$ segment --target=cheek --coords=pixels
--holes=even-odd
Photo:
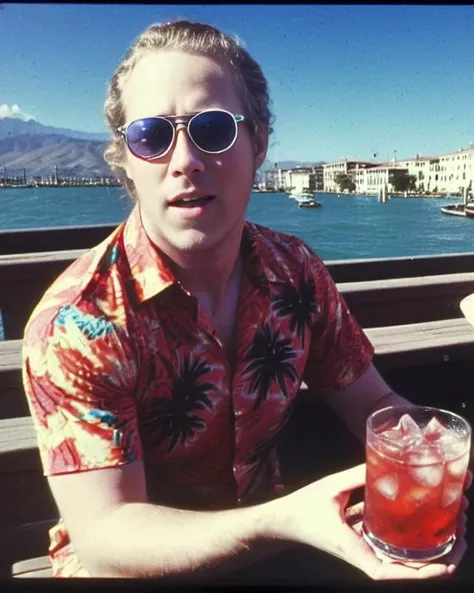
[[[156,165],[135,158],[134,160],[129,162],[127,170],[127,174],[133,181],[138,191],[147,189],[151,184],[155,184],[159,178],[159,171]]]

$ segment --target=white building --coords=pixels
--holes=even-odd
[[[356,193],[363,194],[377,194],[386,186],[389,193],[394,190],[389,180],[391,175],[395,171],[403,171],[408,172],[408,168],[403,166],[398,163],[384,163],[378,165],[366,168],[359,168],[356,172],[355,180],[356,184]]]
[[[450,193],[462,193],[465,187],[469,187],[474,190],[474,144],[465,149],[462,148],[455,152],[447,153],[438,157],[438,161],[432,163],[425,183],[425,189],[431,192]]]
[[[345,159],[345,160],[324,164],[322,165],[323,169],[323,176],[324,192],[335,192],[340,191],[339,185],[335,181],[336,176],[339,174],[344,174],[350,176],[355,183],[356,181],[358,171],[374,165],[374,163],[370,162],[354,160],[349,160]]]

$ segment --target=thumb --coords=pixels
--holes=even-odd
[[[353,490],[364,485],[366,480],[366,464],[363,463],[346,470],[339,472],[328,477],[330,481],[330,488],[335,492],[343,493]]]

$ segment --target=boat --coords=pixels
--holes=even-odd
[[[298,207],[301,208],[318,208],[322,206],[322,204],[312,199],[306,199],[304,200],[299,200],[298,203]]]
[[[313,194],[309,192],[305,192],[304,191],[300,192],[290,193],[289,196],[290,199],[293,199],[298,202],[313,200]]]
[[[440,208],[441,212],[448,215],[458,216],[463,217],[474,218],[474,202],[469,204],[451,204],[444,206]]]

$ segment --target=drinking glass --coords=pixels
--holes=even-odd
[[[429,407],[411,406],[393,406],[374,412],[367,420],[366,461],[366,477],[363,528],[363,537],[375,549],[394,559],[410,561],[428,561],[443,556],[451,550],[456,538],[457,519],[463,498],[463,486],[470,457],[471,427],[465,419],[448,411]]]

